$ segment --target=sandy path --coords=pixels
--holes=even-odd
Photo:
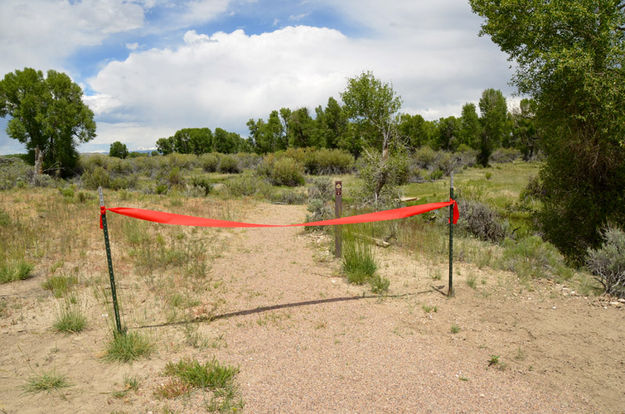
[[[348,285],[338,274],[339,262],[319,263],[312,257],[324,254],[301,229],[258,229],[242,231],[229,250],[213,267],[215,274],[226,276],[228,290],[217,313],[222,315],[264,306],[285,305],[282,309],[262,311],[222,318],[212,323],[227,337],[228,348],[219,352],[219,357],[241,366],[240,380],[247,412],[586,412],[591,408],[565,385],[560,387],[515,368],[503,370],[488,369],[487,362],[497,341],[497,333],[474,330],[453,336],[444,321],[459,320],[465,330],[483,309],[468,316],[463,314],[467,304],[458,308],[439,294],[431,290],[422,265],[406,258],[381,257],[383,274],[391,279],[391,294],[410,294],[403,297],[382,299],[370,298],[348,300],[367,292],[367,288]],[[247,220],[270,223],[298,222],[304,219],[305,209],[301,206],[278,206],[260,205]],[[422,302],[436,304],[440,312],[427,314],[421,309]],[[317,304],[301,304],[319,299]]]

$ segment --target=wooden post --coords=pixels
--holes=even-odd
[[[454,205],[450,205],[449,208],[449,270],[448,293],[448,297],[454,296],[453,283],[453,209]],[[453,180],[453,170],[450,175],[450,199],[453,199],[454,195]]]
[[[106,214],[101,214],[102,227],[103,229],[109,274],[110,278],[110,282],[114,313],[117,332],[120,334],[123,334],[120,318],[117,298],[116,293],[116,288],[113,269],[112,259],[109,240]],[[100,207],[104,207],[103,193],[101,186],[97,189],[99,193]]]
[[[342,181],[335,181],[335,217],[340,218],[342,214]],[[342,228],[339,224],[335,226],[335,257],[340,258],[342,255]]]

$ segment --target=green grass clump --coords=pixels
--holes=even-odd
[[[359,241],[352,238],[346,237],[343,247],[343,270],[347,277],[349,283],[361,285],[370,280],[374,275],[377,269],[377,265],[373,256],[371,246],[364,242]]]
[[[53,326],[56,331],[68,333],[77,333],[82,331],[86,326],[88,320],[78,307],[72,306],[68,303],[59,313],[56,321]]]
[[[105,358],[110,361],[129,362],[136,360],[142,357],[149,357],[154,350],[154,345],[150,342],[148,338],[136,332],[126,333],[120,333],[114,332],[112,340],[109,343],[107,349]]]
[[[78,278],[73,275],[69,276],[61,275],[49,277],[42,285],[44,289],[52,291],[53,295],[58,298],[64,296],[74,285],[78,284]]]
[[[71,386],[64,375],[60,375],[53,371],[45,372],[43,374],[30,377],[26,384],[23,388],[28,392],[32,392],[32,393],[44,391],[48,392],[52,390],[68,387]]]
[[[347,232],[343,245],[343,270],[349,283],[360,285],[367,283],[370,284],[372,292],[378,294],[387,292],[390,284],[389,280],[376,274],[377,268],[377,264],[374,257],[371,245],[364,241],[358,240],[351,234]]]
[[[509,270],[514,272],[522,278],[530,277],[535,278],[539,277],[558,278],[566,280],[571,278],[573,272],[564,264],[564,258],[552,244],[544,241],[539,236],[530,236],[517,241],[508,239],[504,242],[504,249],[501,260],[501,265],[505,270]]]
[[[231,366],[223,365],[214,358],[203,364],[196,360],[182,360],[177,363],[168,363],[165,368],[164,375],[172,377],[172,380],[158,388],[155,395],[166,398],[174,398],[187,393],[194,389],[202,389],[212,391],[213,395],[206,409],[212,412],[235,412],[243,408],[243,402],[240,398],[235,378],[240,369]]]
[[[27,279],[30,276],[34,266],[31,264],[22,260],[17,260],[4,263],[0,263],[0,283],[6,283],[14,281]]]

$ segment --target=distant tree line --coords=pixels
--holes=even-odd
[[[402,143],[404,147],[414,150],[426,145],[436,149],[451,151],[473,149],[479,151],[479,162],[487,166],[489,157],[493,150],[502,147],[519,149],[526,160],[531,159],[538,152],[540,141],[539,131],[534,124],[533,101],[522,99],[520,108],[508,111],[506,101],[501,91],[487,88],[483,93],[479,103],[480,116],[474,103],[464,104],[460,117],[450,116],[431,121],[425,120],[421,115],[399,114],[394,120],[390,117],[398,108],[400,100],[387,99],[386,109],[390,111],[386,119],[391,122],[386,127],[374,119],[375,112],[370,116],[357,114],[359,103],[350,101],[342,106],[333,96],[329,98],[325,107],[319,106],[315,108],[314,119],[306,108],[273,110],[267,119],[250,119],[247,123],[249,130],[250,144],[255,152],[261,154],[299,147],[336,148],[343,149],[358,157],[366,147],[382,148],[392,143]]]
[[[157,151],[162,154],[166,155],[174,152],[184,154],[200,154],[214,152],[224,153],[253,152],[254,148],[250,141],[233,132],[229,132],[221,128],[216,128],[213,133],[209,128],[185,128],[177,131],[172,137],[158,139],[156,143]]]

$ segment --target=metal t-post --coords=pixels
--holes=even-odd
[[[342,214],[342,181],[335,181],[335,217],[340,218]],[[335,225],[335,257],[340,258],[342,255],[342,229],[341,225]]]
[[[116,288],[113,269],[111,253],[108,233],[107,222],[106,214],[101,214],[101,219],[104,236],[107,259],[110,281],[113,306],[117,332],[121,334],[123,333],[121,325],[116,292]],[[97,189],[99,193],[100,207],[104,207],[103,193],[101,186]]]
[[[449,270],[448,293],[448,297],[454,296],[453,283],[453,212],[454,206],[450,204],[449,209]],[[453,174],[453,170],[450,175],[450,199],[454,199]]]

